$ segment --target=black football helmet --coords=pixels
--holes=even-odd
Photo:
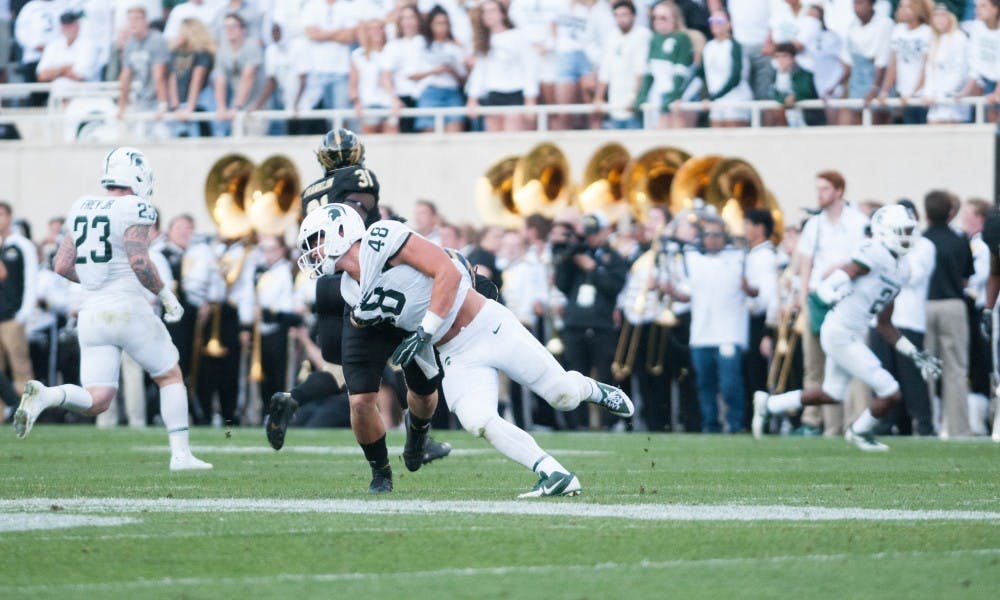
[[[317,159],[326,172],[354,165],[363,165],[365,152],[364,145],[353,131],[343,128],[330,130],[325,136],[321,145],[316,151]]]

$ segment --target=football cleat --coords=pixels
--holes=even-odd
[[[767,408],[768,393],[764,391],[756,391],[753,395],[753,413],[751,423],[751,428],[752,434],[755,439],[761,439],[764,433],[764,428],[769,416]]]
[[[426,443],[424,447],[423,464],[427,464],[434,461],[448,456],[452,450],[451,444],[446,442],[438,442],[432,437],[428,435]]]
[[[170,462],[170,471],[199,470],[208,470],[213,468],[212,464],[201,460],[192,455],[189,451],[181,454],[172,456]]]
[[[296,400],[288,393],[280,392],[273,395],[264,418],[264,426],[269,444],[276,450],[280,450],[283,446],[286,432],[291,420],[299,406]]]
[[[877,441],[871,432],[863,434],[855,433],[850,425],[845,432],[845,439],[863,451],[870,452],[884,452],[889,450],[888,446]]]
[[[590,398],[588,401],[603,407],[613,415],[625,418],[630,417],[634,414],[634,406],[632,402],[624,392],[619,388],[599,382],[596,382],[602,394],[601,398],[596,400]]]
[[[557,496],[575,496],[581,493],[581,486],[579,481],[574,473],[564,473],[556,472],[547,476],[542,474],[532,490],[519,495],[518,498],[548,497]]]
[[[404,420],[406,435],[406,439],[402,454],[405,466],[409,471],[414,472],[420,469],[423,464],[427,441],[430,425],[428,424],[421,428],[416,428],[411,425],[411,419],[409,409],[404,414]]]
[[[372,478],[368,490],[369,493],[387,493],[393,491],[392,473],[391,466],[387,465],[385,467],[379,468],[372,467]]]
[[[26,384],[18,407],[14,414],[13,426],[17,437],[21,439],[27,437],[31,430],[35,421],[48,405],[43,401],[42,395],[46,388],[43,384],[35,380],[31,380]]]

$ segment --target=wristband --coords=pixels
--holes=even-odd
[[[420,326],[425,332],[433,336],[443,324],[443,318],[427,310],[422,320]]]
[[[912,356],[918,352],[917,349],[911,341],[904,337],[902,337],[895,343],[895,349],[901,354],[908,357]]]

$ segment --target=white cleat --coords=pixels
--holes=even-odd
[[[769,416],[767,408],[767,401],[770,395],[765,391],[756,391],[753,395],[753,413],[751,423],[751,428],[752,434],[755,439],[762,439],[764,432],[764,427]]]
[[[213,468],[213,465],[197,458],[190,453],[178,455],[172,456],[170,462],[170,471],[201,470],[208,470]]]
[[[870,452],[884,452],[889,450],[888,446],[877,441],[872,433],[862,434],[857,433],[849,426],[845,433],[845,439],[863,451]]]
[[[43,384],[35,380],[31,380],[26,384],[18,407],[14,414],[14,418],[13,423],[16,435],[20,439],[27,437],[31,430],[35,421],[47,406],[43,401],[41,397],[46,388]]]

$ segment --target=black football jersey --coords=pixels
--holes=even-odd
[[[377,208],[379,197],[379,183],[373,171],[359,165],[353,165],[340,169],[330,171],[322,178],[306,186],[302,192],[302,203],[303,217],[316,208],[327,204],[340,202],[355,203],[345,200],[348,195],[359,192],[372,194],[376,202],[375,206],[369,211],[362,207],[362,213],[367,213],[365,220],[366,227],[381,219]]]

